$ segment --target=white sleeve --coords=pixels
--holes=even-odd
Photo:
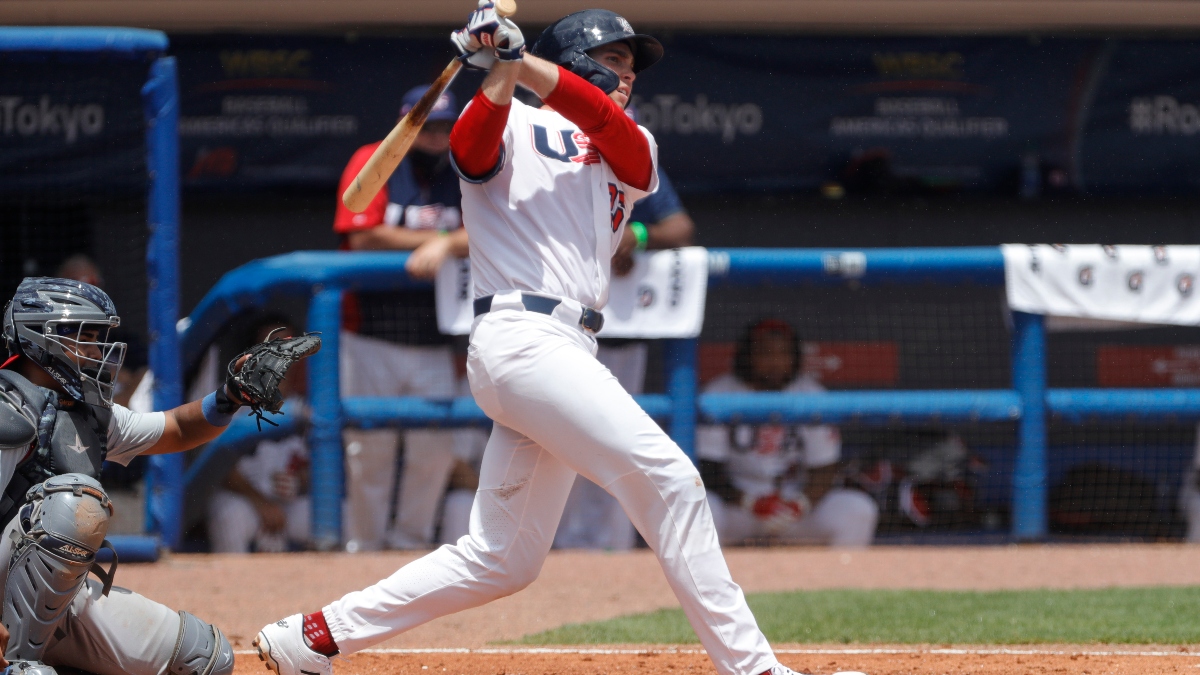
[[[161,412],[137,413],[115,403],[112,407],[112,416],[108,431],[108,450],[106,459],[126,466],[135,457],[158,442],[165,430],[165,414]]]

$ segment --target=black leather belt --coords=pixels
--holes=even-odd
[[[526,310],[548,315],[552,315],[555,309],[561,304],[561,300],[557,298],[536,295],[528,293],[521,293],[521,302]],[[587,332],[594,334],[600,331],[604,323],[603,313],[588,307],[583,307],[581,315],[578,321],[578,325]],[[490,311],[494,294],[473,300],[474,315],[477,317]]]

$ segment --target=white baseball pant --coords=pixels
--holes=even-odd
[[[867,547],[873,541],[879,514],[877,503],[864,492],[852,489],[834,489],[821,498],[810,512],[781,531],[770,532],[762,520],[755,516],[750,509],[728,504],[715,494],[710,494],[709,501],[716,527],[723,545],[736,545],[751,539],[773,535],[790,543],[829,545],[839,547]]]
[[[606,549],[614,551],[631,550],[636,544],[636,530],[617,500],[602,488],[584,477],[577,477],[570,493],[554,542],[554,548]],[[596,353],[596,359],[608,369],[628,393],[636,395],[643,392],[648,354],[648,344],[642,340],[618,346],[601,342]]]
[[[344,431],[348,524],[344,537],[350,551],[378,550],[386,543],[391,548],[427,548],[432,542],[437,513],[454,461],[454,431],[419,429],[405,430],[402,477],[395,503],[396,517],[394,525],[389,528],[390,505],[396,473],[396,455],[401,433],[394,429],[349,430]],[[414,395],[441,398],[453,398],[455,383],[452,350],[447,346],[405,346],[344,331],[341,335],[341,387],[343,396],[393,396]]]
[[[521,590],[536,578],[548,552],[567,496],[577,471],[615,495],[655,553],[685,613],[718,671],[724,675],[758,675],[778,663],[724,562],[699,474],[693,464],[595,358],[595,341],[573,325],[580,315],[579,304],[563,300],[553,318],[521,309],[518,294],[508,293],[495,297],[491,311],[475,321],[468,357],[468,374],[476,401],[496,423],[486,450],[468,536],[412,562],[375,585],[346,595],[323,609],[333,638],[344,653],[357,651],[436,618],[476,606]]]

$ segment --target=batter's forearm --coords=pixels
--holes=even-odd
[[[496,168],[500,159],[500,149],[520,66],[520,62],[496,62],[478,92],[456,122],[450,136],[450,152],[460,174],[470,179],[482,179]]]
[[[518,82],[544,100],[551,94],[558,85],[560,68],[556,65],[529,54],[526,54],[521,62]]]
[[[518,61],[497,61],[490,70],[479,90],[496,106],[505,106],[510,105],[519,76],[522,71],[522,63]]]

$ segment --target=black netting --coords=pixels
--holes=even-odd
[[[1011,387],[1011,327],[1001,289],[976,287],[902,286],[864,288],[802,286],[798,287],[721,288],[710,291],[701,348],[701,377],[707,386],[733,370],[738,343],[750,327],[767,318],[786,322],[803,343],[803,372],[830,390],[1006,389]],[[879,506],[878,541],[999,541],[1008,535],[1012,526],[1013,477],[1018,427],[1017,423],[921,423],[896,420],[888,424],[840,424],[842,446],[840,484],[869,493]],[[1079,423],[1051,418],[1048,442],[1048,506],[1052,536],[1070,539],[1159,539],[1184,536],[1188,490],[1196,429],[1189,421],[1159,422],[1095,419]],[[1200,366],[1200,329],[1154,327],[1136,330],[1051,332],[1048,339],[1048,375],[1050,387],[1150,387],[1195,386]]]

